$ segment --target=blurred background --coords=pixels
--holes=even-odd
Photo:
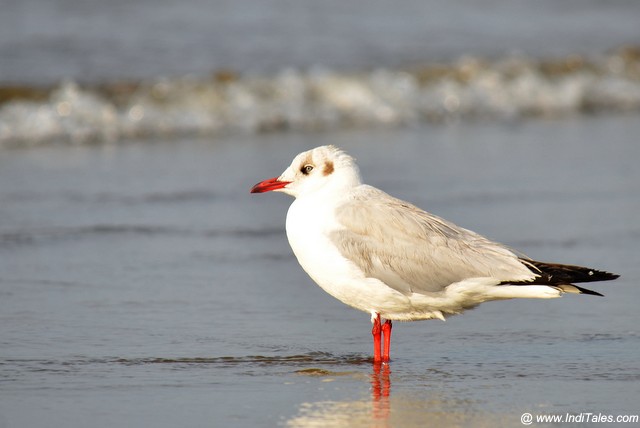
[[[29,427],[364,426],[520,426],[520,414],[634,413],[640,393],[639,243],[640,183],[640,2],[633,0],[502,0],[446,1],[424,0],[365,1],[355,0],[3,0],[0,9],[0,428]],[[393,361],[382,370],[371,366],[370,316],[346,307],[323,292],[301,270],[288,245],[283,226],[290,199],[278,194],[249,195],[252,184],[281,173],[297,153],[324,144],[337,144],[356,157],[366,182],[540,260],[585,265],[622,274],[619,280],[592,286],[607,297],[569,296],[551,301],[524,300],[488,303],[461,316],[439,321],[394,324]]]
[[[595,110],[637,110],[640,103],[638,51],[640,5],[634,1],[473,1],[459,2],[417,1],[218,1],[144,1],[8,0],[3,3],[0,30],[0,144],[20,145],[60,139],[113,141],[123,137],[158,135],[212,134],[240,130],[340,128],[360,124],[408,123],[469,115],[518,116],[536,114],[554,115]]]

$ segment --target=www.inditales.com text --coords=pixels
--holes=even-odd
[[[588,412],[581,412],[579,413],[551,414],[538,414],[534,415],[530,413],[523,413],[521,416],[521,423],[524,425],[531,425],[535,423],[638,423],[640,420],[639,415],[614,415],[602,413]]]

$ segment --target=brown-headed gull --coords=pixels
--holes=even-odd
[[[335,146],[323,146],[297,155],[290,166],[278,177],[262,181],[251,188],[251,193],[278,191],[295,197],[286,217],[286,232],[291,247],[303,269],[326,292],[348,305],[371,314],[375,362],[389,361],[392,320],[408,321],[445,318],[475,307],[485,301],[519,298],[556,298],[566,292],[602,296],[597,292],[577,286],[572,283],[614,280],[618,275],[585,267],[539,262],[517,253],[505,246],[427,212],[409,203],[395,198],[376,188],[362,183],[359,170],[353,158]]]

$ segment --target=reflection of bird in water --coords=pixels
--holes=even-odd
[[[341,150],[332,146],[324,146],[299,154],[280,176],[257,183],[250,192],[280,191],[296,197],[287,214],[286,229],[290,244],[301,266],[325,291],[348,305],[371,314],[374,342],[374,362],[389,361],[392,320],[411,320],[440,319],[463,312],[487,301],[517,298],[554,298],[566,293],[601,295],[597,292],[572,284],[616,279],[618,275],[583,267],[539,262],[520,255],[505,246],[422,210],[411,204],[395,198],[373,187],[363,184],[354,159]]]
[[[389,363],[377,363],[372,365],[371,371],[364,380],[360,374],[352,372],[308,371],[301,372],[318,378],[318,382],[334,381],[347,383],[338,387],[342,391],[349,387],[352,395],[360,395],[357,391],[369,387],[371,393],[369,397],[359,399],[337,400],[325,400],[301,403],[296,415],[285,422],[285,426],[295,428],[321,427],[326,428],[387,428],[391,427],[420,428],[427,426],[470,426],[482,428],[490,428],[512,426],[516,416],[509,414],[502,414],[494,410],[487,412],[485,401],[476,402],[458,397],[455,390],[428,387],[429,381],[418,390],[396,389],[391,394],[391,368]],[[429,379],[429,373],[423,373],[424,379]],[[442,378],[433,381],[438,385]]]
[[[389,399],[391,391],[390,370],[390,365],[387,363],[374,362],[373,367],[373,371],[371,376],[372,396],[372,417],[375,419],[386,419],[389,417],[391,409]]]

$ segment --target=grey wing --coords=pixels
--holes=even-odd
[[[530,281],[536,276],[511,250],[469,230],[460,227],[372,187],[362,185],[336,211],[337,220],[344,228],[332,233],[331,238],[343,256],[357,265],[369,277],[377,278],[398,291],[408,295],[412,293],[439,292],[449,285],[468,278],[483,277],[496,278],[496,283],[504,281]]]

